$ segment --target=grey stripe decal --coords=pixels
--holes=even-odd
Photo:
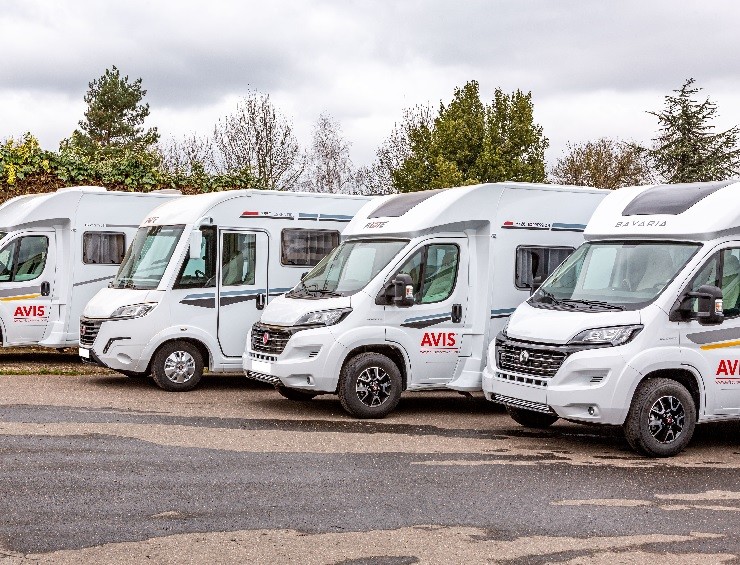
[[[687,338],[694,343],[701,345],[710,343],[735,340],[740,339],[740,328],[727,328],[725,329],[721,329],[695,333],[691,334],[687,334]]]
[[[182,304],[195,306],[199,307],[210,308],[215,308],[215,297],[211,298],[197,299],[183,299],[180,303]]]
[[[138,228],[141,226],[139,225],[122,225],[110,224],[106,224],[105,227],[108,228]]]
[[[35,286],[33,287],[18,287],[7,289],[0,290],[0,297],[7,297],[23,295],[32,294],[36,294],[41,292],[41,286]]]
[[[510,316],[515,310],[515,308],[508,308],[506,309],[495,309],[491,311],[491,319]]]
[[[551,230],[556,231],[569,231],[580,232],[585,231],[586,225],[580,224],[554,223],[553,222]]]
[[[451,320],[451,315],[447,314],[443,314],[442,316],[438,315],[432,318],[428,317],[419,318],[411,319],[404,321],[401,325],[401,327],[407,327],[417,329],[421,329],[435,325],[444,322]]]
[[[113,276],[109,276],[107,277],[103,277],[86,281],[78,282],[73,284],[73,287],[99,282],[112,279],[115,277]]]

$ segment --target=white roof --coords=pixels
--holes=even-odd
[[[584,233],[586,239],[611,238],[653,238],[703,241],[740,232],[740,182],[732,180],[718,182],[639,186],[621,188],[608,195],[596,209]]]

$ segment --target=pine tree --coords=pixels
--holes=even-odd
[[[694,86],[694,78],[688,78],[679,91],[674,89],[675,95],[665,95],[665,109],[660,112],[647,112],[659,119],[659,131],[648,154],[655,170],[669,183],[680,183],[719,180],[737,175],[740,168],[740,151],[737,146],[739,130],[738,125],[720,133],[714,133],[715,126],[711,123],[717,113],[717,105],[708,99],[700,102],[694,98],[701,89]]]

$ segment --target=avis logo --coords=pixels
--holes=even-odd
[[[41,318],[46,316],[45,305],[34,305],[32,306],[20,306],[16,307],[14,314],[14,318]]]
[[[720,375],[729,376],[740,375],[739,368],[740,360],[721,360],[719,364],[716,372],[716,376],[722,376]]]
[[[425,332],[421,341],[421,347],[448,348],[452,348],[456,346],[456,334],[453,332]]]

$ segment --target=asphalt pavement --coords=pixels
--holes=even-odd
[[[618,430],[560,422],[547,431],[528,431],[511,421],[503,410],[478,396],[469,398],[453,393],[416,393],[404,395],[397,411],[384,421],[359,421],[344,414],[336,397],[325,396],[306,403],[283,399],[271,388],[236,377],[207,378],[199,390],[179,394],[163,392],[148,381],[116,376],[0,376],[0,564],[115,562],[192,563],[269,562],[379,564],[434,563],[740,563],[740,426],[734,424],[701,425],[687,451],[673,459],[645,459],[632,453]]]

